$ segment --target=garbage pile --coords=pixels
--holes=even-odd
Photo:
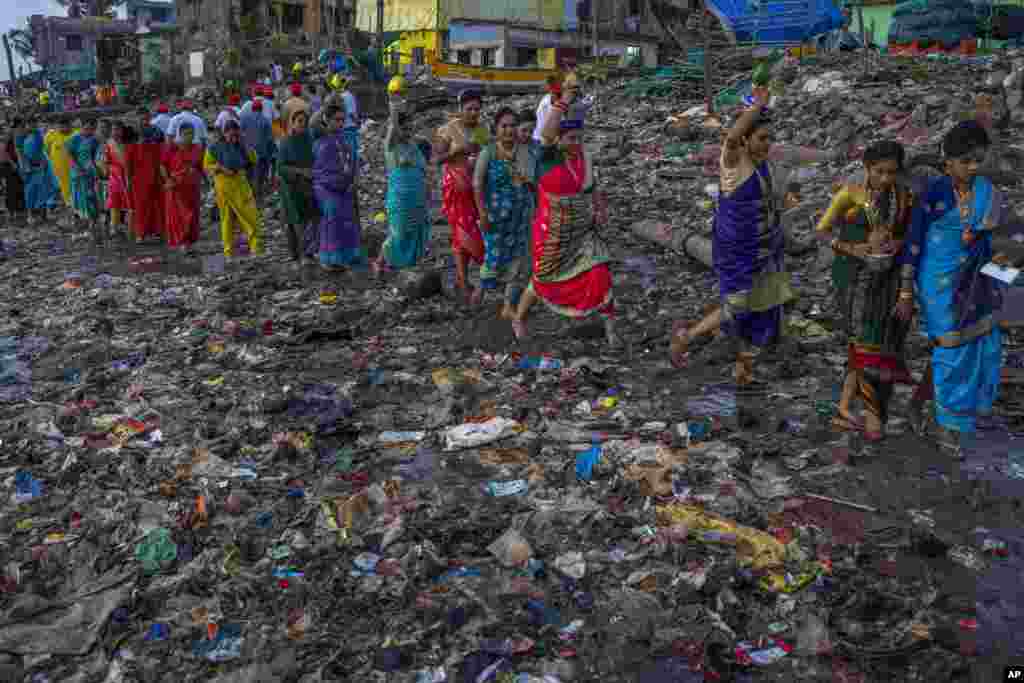
[[[417,681],[965,681],[969,670],[998,672],[1019,651],[1020,521],[1020,391],[1010,383],[965,461],[953,461],[907,430],[898,393],[887,440],[872,446],[828,430],[845,355],[822,255],[807,235],[834,182],[857,172],[856,150],[878,137],[915,131],[911,151],[929,148],[966,106],[978,66],[936,66],[928,82],[862,78],[858,59],[788,64],[792,77],[776,103],[778,144],[804,147],[808,163],[792,170],[801,217],[791,217],[793,283],[801,296],[789,311],[785,343],[758,363],[758,383],[740,392],[729,382],[730,360],[716,343],[697,349],[688,370],[671,369],[666,332],[676,319],[692,319],[717,298],[715,275],[677,246],[682,235],[708,236],[722,123],[691,102],[633,98],[621,81],[600,89],[589,126],[600,181],[613,209],[608,230],[624,349],[606,352],[599,323],[566,323],[538,310],[530,340],[519,345],[494,309],[468,314],[451,299],[447,227],[438,221],[427,261],[417,270],[395,275],[299,273],[291,266],[277,210],[268,202],[268,258],[225,265],[214,225],[206,224],[197,259],[172,256],[152,243],[97,252],[88,239],[51,226],[5,225],[0,260],[0,459],[6,503],[0,510],[0,681]],[[371,169],[359,180],[368,243],[381,241],[384,181],[380,124],[367,123],[362,142]],[[424,136],[446,116],[435,109],[413,119]],[[919,372],[927,343],[917,332],[907,354]],[[1010,332],[1007,367],[1023,366],[1019,339]],[[848,88],[806,90],[809,80],[849,83]],[[1021,124],[1014,110],[1004,133],[1010,140]]]

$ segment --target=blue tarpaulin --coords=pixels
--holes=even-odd
[[[735,35],[738,42],[745,43],[755,42],[761,44],[804,42],[812,37],[838,29],[843,25],[843,16],[832,0],[707,0],[707,7],[719,20],[727,30]]]

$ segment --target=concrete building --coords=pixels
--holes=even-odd
[[[298,59],[308,59],[322,48],[342,43],[353,25],[355,0],[175,0],[177,22],[181,30],[175,52],[184,65],[212,44],[218,33],[227,32],[232,35],[232,42],[242,49],[246,76],[264,71],[274,62],[285,64]],[[288,38],[275,47],[268,44],[267,38],[274,34],[282,34]]]
[[[74,18],[33,15],[29,21],[29,27],[33,35],[35,48],[34,61],[45,69],[72,68],[87,64],[95,65],[97,54],[97,45],[104,38],[134,35],[136,28],[132,22],[124,20],[115,20],[93,17]]]
[[[133,22],[138,26],[143,26],[155,30],[176,30],[176,8],[174,3],[169,0],[127,0],[125,7],[128,20]]]
[[[650,16],[647,0],[456,0],[384,0],[383,28],[390,38],[387,48],[391,54],[390,61],[414,67],[427,63],[429,55],[439,55],[442,59],[480,66],[532,66],[551,67],[593,57],[593,11],[597,16],[599,32],[598,50],[601,57],[618,57],[621,63],[632,62],[652,66],[657,64],[662,35],[660,23]],[[681,26],[689,12],[699,6],[698,0],[655,0],[653,4],[661,17]],[[356,26],[360,31],[376,32],[378,25],[378,0],[356,0]]]

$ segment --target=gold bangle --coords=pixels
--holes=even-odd
[[[913,300],[913,293],[905,290],[899,292],[898,296],[899,300]]]

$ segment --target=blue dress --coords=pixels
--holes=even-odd
[[[97,189],[98,174],[96,163],[96,158],[100,149],[100,143],[94,136],[86,137],[80,134],[76,134],[69,139],[65,147],[73,162],[70,172],[73,208],[80,218],[87,220],[95,220],[99,214],[99,195]]]
[[[406,142],[394,145],[385,152],[388,171],[387,212],[389,225],[388,236],[382,247],[382,254],[391,267],[404,268],[416,265],[424,256],[431,237],[431,224],[427,207],[426,179],[427,163],[423,153],[415,143]]]
[[[25,184],[25,200],[27,208],[31,210],[40,210],[54,207],[58,204],[59,187],[45,155],[42,133],[37,129],[16,140],[20,161],[20,170]]]
[[[928,336],[933,345],[931,360],[933,370],[937,423],[948,430],[963,433],[975,432],[977,416],[991,413],[1000,380],[1001,354],[1001,332],[992,315],[1001,305],[1001,288],[996,281],[980,273],[980,269],[992,259],[991,229],[1000,223],[1001,196],[986,177],[977,177],[974,182],[972,202],[962,214],[950,177],[930,179],[924,199],[925,220],[910,238],[908,245],[916,270],[917,291]],[[962,239],[965,226],[969,226],[975,237],[973,244],[965,245]]]
[[[475,181],[480,183],[490,225],[489,230],[484,234],[485,256],[480,275],[482,290],[494,290],[504,283],[509,301],[522,275],[522,271],[529,251],[530,229],[534,208],[533,193],[529,181],[533,179],[535,157],[528,146],[518,147],[516,161],[506,161],[497,158],[493,143],[483,150],[479,158]],[[514,175],[519,175],[518,183]]]

